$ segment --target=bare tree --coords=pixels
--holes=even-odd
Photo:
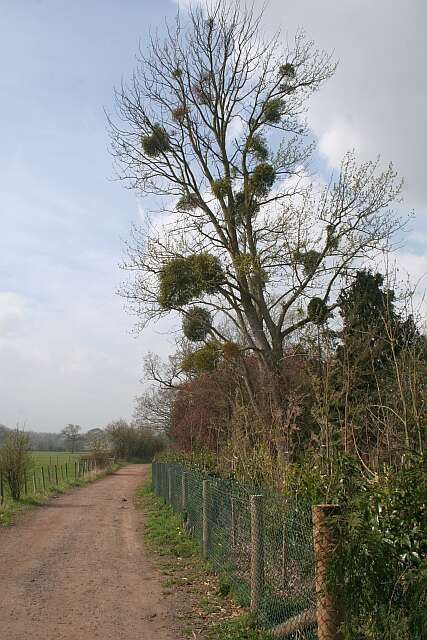
[[[82,437],[80,433],[82,428],[78,425],[73,424],[69,424],[60,432],[64,438],[67,448],[73,453],[75,452],[78,444]]]
[[[177,392],[174,389],[161,387],[150,387],[143,392],[136,400],[133,418],[136,426],[150,432],[157,434],[167,434],[170,428],[172,404]]]
[[[346,154],[336,175],[323,187],[314,176],[313,155],[314,145],[303,117],[308,98],[333,74],[335,66],[327,52],[317,50],[301,31],[290,43],[279,34],[271,38],[262,37],[261,15],[221,0],[207,7],[194,6],[183,21],[179,15],[174,25],[169,27],[165,41],[153,36],[147,53],[140,52],[139,65],[130,83],[117,90],[117,115],[110,118],[112,146],[120,178],[146,196],[155,196],[166,221],[148,220],[144,228],[134,228],[124,267],[134,274],[133,282],[122,291],[143,325],[173,311],[183,315],[194,341],[227,340],[220,328],[224,318],[238,329],[241,347],[252,350],[269,372],[275,375],[283,368],[284,349],[290,337],[307,325],[324,323],[336,305],[334,294],[341,277],[387,246],[391,236],[402,224],[389,208],[402,189],[391,164],[382,171],[378,160],[358,165],[353,153]]]

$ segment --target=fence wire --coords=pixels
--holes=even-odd
[[[153,484],[155,493],[163,498],[175,512],[182,515],[184,525],[188,533],[199,542],[201,551],[219,577],[221,590],[224,594],[230,592],[241,607],[251,606],[251,553],[253,549],[253,541],[251,533],[251,495],[260,493],[237,482],[208,476],[198,471],[185,469],[179,465],[164,463],[153,463]],[[266,628],[272,628],[301,616],[308,619],[303,625],[300,619],[296,624],[296,629],[285,636],[295,640],[311,640],[317,638],[315,619],[314,557],[311,512],[310,505],[291,502],[278,494],[265,490],[262,501],[263,509],[262,542],[263,575],[258,577],[260,595],[256,613],[259,623]],[[203,531],[204,480],[209,480],[205,485],[205,537]]]

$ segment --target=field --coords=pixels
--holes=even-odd
[[[77,453],[59,452],[33,451],[31,453],[34,463],[36,467],[46,466],[61,465],[65,465],[65,463],[71,463],[78,462],[82,456],[81,452]]]

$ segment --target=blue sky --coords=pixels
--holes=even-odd
[[[141,389],[142,355],[149,349],[165,354],[169,339],[151,327],[136,339],[131,333],[134,320],[123,312],[121,299],[113,294],[123,277],[117,266],[131,222],[139,220],[137,196],[114,181],[103,109],[112,107],[114,86],[133,71],[139,39],[144,44],[149,28],[161,27],[165,17],[172,18],[178,5],[172,0],[71,1],[57,0],[0,0],[0,120],[1,124],[0,179],[0,423],[56,431],[69,422],[80,423],[84,429],[103,425],[111,419],[131,416],[133,396]],[[427,270],[425,251],[427,235],[424,157],[427,139],[424,117],[427,95],[423,81],[427,59],[427,48],[420,28],[427,16],[422,0],[396,2],[391,13],[389,2],[313,0],[272,0],[266,11],[266,28],[279,25],[291,33],[302,24],[321,47],[334,49],[340,60],[339,70],[326,89],[314,99],[309,121],[319,141],[322,163],[332,169],[344,151],[354,145],[362,157],[374,157],[379,151],[394,161],[407,180],[406,207],[415,208],[418,215],[398,260],[417,279]]]

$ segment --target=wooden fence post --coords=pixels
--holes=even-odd
[[[318,640],[340,640],[342,637],[338,630],[341,621],[336,601],[335,593],[328,589],[327,580],[327,572],[329,563],[334,553],[335,539],[334,533],[331,523],[331,517],[339,513],[339,507],[335,505],[324,504],[315,506],[314,505],[312,514],[313,520],[313,532],[315,563],[315,569],[316,611],[318,634]]]
[[[204,559],[207,559],[209,552],[209,505],[209,482],[208,478],[203,480],[202,495],[202,554]]]
[[[34,470],[33,475],[33,493],[35,494],[37,491],[36,477],[36,473]]]
[[[251,495],[250,500],[251,526],[251,612],[257,613],[262,598],[264,587],[264,535],[263,512],[263,495]]]
[[[24,471],[24,487],[25,495],[28,495],[28,486],[27,473],[28,472]]]
[[[56,485],[57,487],[59,483],[58,482],[58,472],[57,465],[55,465],[55,475]]]
[[[42,465],[41,469],[42,481],[43,489],[45,492],[46,488],[46,484],[45,479],[44,468]]]
[[[4,482],[3,473],[4,472],[0,471],[0,505],[3,505],[4,503]]]

